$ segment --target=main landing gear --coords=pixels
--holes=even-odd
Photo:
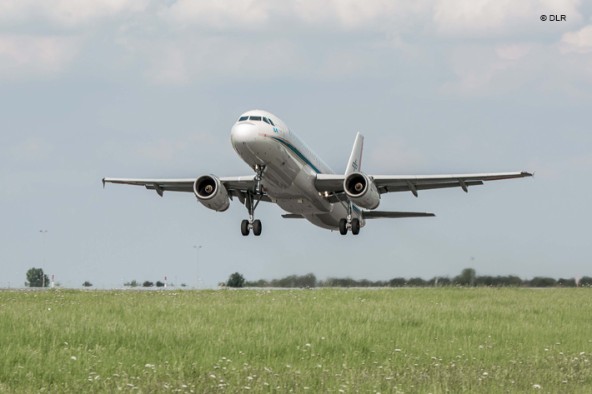
[[[254,213],[256,208],[261,200],[263,193],[261,183],[262,176],[266,166],[255,165],[256,174],[255,179],[256,183],[254,192],[248,192],[246,196],[245,203],[249,215],[249,219],[242,220],[241,225],[241,232],[243,236],[248,236],[252,228],[254,236],[260,236],[262,231],[262,225],[260,220],[254,218]]]
[[[360,222],[358,218],[352,218],[352,207],[351,202],[348,206],[348,214],[346,218],[340,219],[339,224],[339,231],[341,235],[346,235],[350,228],[353,235],[358,235],[360,231]]]
[[[350,218],[348,219],[344,218],[340,220],[339,225],[339,230],[341,235],[346,235],[349,229],[351,229],[353,235],[358,235],[360,231],[360,224],[359,219],[355,218]]]

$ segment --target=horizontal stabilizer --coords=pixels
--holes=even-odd
[[[433,217],[436,215],[432,213],[422,212],[405,212],[383,211],[363,211],[363,217],[366,219],[389,218],[397,218],[420,217]]]
[[[303,216],[299,214],[295,214],[289,213],[291,214],[283,214],[282,217],[288,219],[304,219],[304,216]]]

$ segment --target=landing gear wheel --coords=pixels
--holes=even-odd
[[[241,225],[241,232],[243,236],[248,236],[250,231],[249,226],[249,221],[247,220],[242,220]]]
[[[355,218],[351,220],[351,226],[352,234],[354,235],[358,235],[360,230],[360,224],[359,219]]]
[[[347,233],[347,220],[345,219],[340,219],[339,224],[339,230],[341,235],[346,235]]]
[[[253,226],[253,233],[255,236],[259,236],[261,234],[262,230],[262,225],[260,220],[255,220],[253,223],[252,228]]]

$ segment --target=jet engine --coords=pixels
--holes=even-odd
[[[378,207],[380,202],[380,195],[373,180],[364,174],[360,173],[352,173],[345,178],[344,183],[344,189],[348,197],[356,205],[368,209],[374,209]]]
[[[230,199],[227,190],[217,177],[212,175],[205,175],[196,179],[193,186],[194,194],[201,203],[208,208],[217,211],[223,211],[227,210],[230,204]]]

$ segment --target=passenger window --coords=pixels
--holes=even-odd
[[[239,118],[239,122],[248,120],[248,116],[242,116]]]

